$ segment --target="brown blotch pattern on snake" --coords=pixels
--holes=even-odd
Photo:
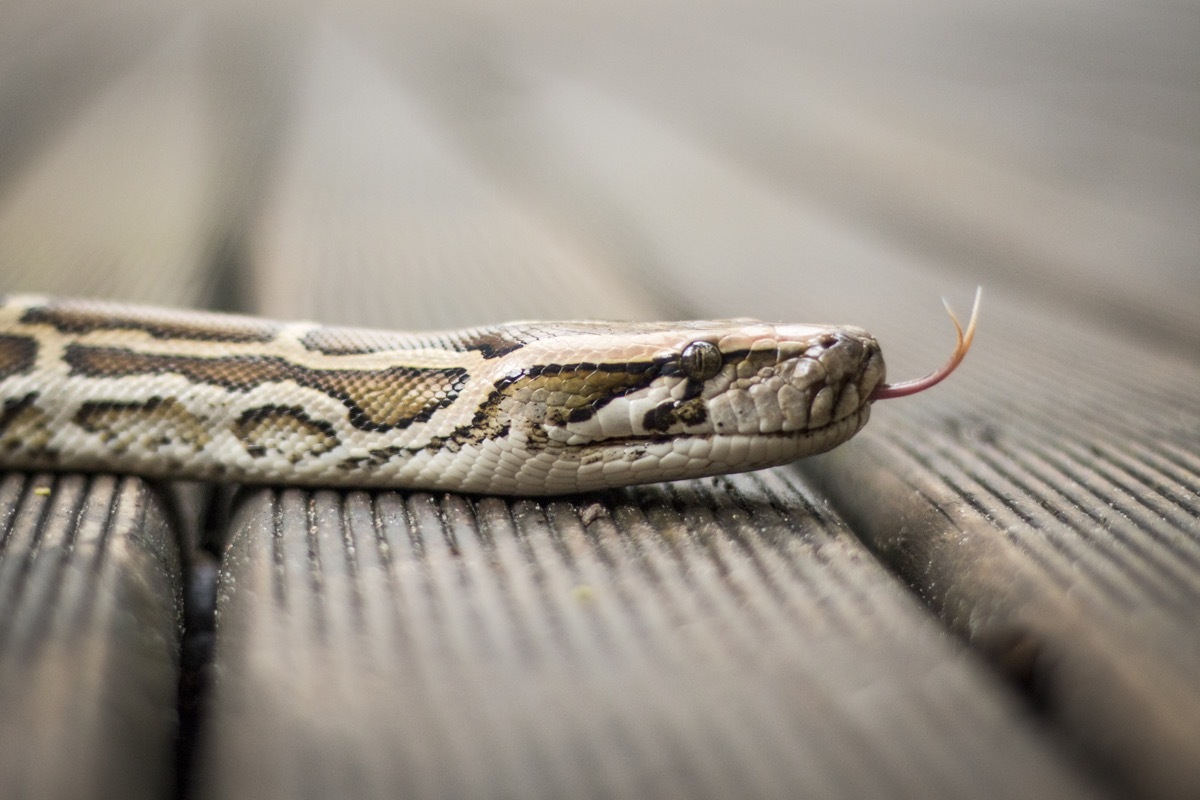
[[[0,451],[22,448],[37,453],[45,452],[52,435],[48,415],[37,406],[38,393],[32,392],[21,397],[6,400],[0,414]]]
[[[257,458],[265,456],[271,451],[280,454],[295,464],[303,459],[321,455],[336,448],[340,442],[332,425],[326,421],[313,419],[299,406],[270,405],[246,410],[233,426],[234,433],[250,455]]]
[[[133,447],[155,453],[172,447],[194,452],[199,451],[211,441],[211,436],[203,421],[174,398],[153,397],[143,402],[94,401],[83,403],[75,414],[74,422],[86,431],[97,434],[109,449],[115,453],[125,453]]]
[[[503,408],[506,400],[518,400],[526,409],[523,416],[534,423],[561,426],[567,423],[585,421],[610,401],[650,384],[657,375],[654,362],[629,362],[622,364],[596,364],[584,363],[563,365],[551,364],[543,365],[500,383],[488,404]]]
[[[386,431],[429,420],[436,411],[452,404],[470,378],[466,368],[431,368],[399,366],[375,370],[313,369],[273,356],[242,356],[208,357],[143,353],[125,348],[71,344],[63,355],[73,373],[93,377],[122,377],[146,374],[176,373],[194,382],[220,386],[235,391],[247,391],[265,383],[291,381],[303,387],[322,392],[342,402],[348,410],[350,423],[361,430]]]
[[[17,335],[0,335],[0,379],[15,375],[27,373],[32,369],[36,361],[38,346],[36,340],[32,337]]]

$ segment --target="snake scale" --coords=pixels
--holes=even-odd
[[[765,323],[749,320],[664,323],[524,322],[445,333],[394,333],[93,301],[10,295],[0,300],[0,469],[122,472],[160,478],[291,485],[382,487],[519,495],[549,495],[758,469],[828,450],[853,436],[867,421],[872,401],[918,392],[947,376],[964,356],[974,332],[979,297],[965,336],[957,320],[958,346],[948,365],[923,379],[887,385],[881,348],[870,334],[856,327]]]

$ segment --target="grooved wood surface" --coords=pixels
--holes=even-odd
[[[893,380],[924,374],[948,354],[951,331],[936,298],[965,311],[975,285],[986,287],[977,345],[953,379],[921,396],[879,404],[861,436],[829,456],[758,474],[543,501],[378,492],[153,488],[131,478],[4,475],[0,490],[0,795],[240,797],[796,797],[1200,797],[1200,418],[1200,303],[1199,18],[1189,3],[1091,5],[920,1],[903,5],[621,1],[585,8],[356,2],[336,8],[121,3],[103,13],[61,3],[9,10],[0,40],[0,289],[85,294],[394,328],[441,328],[526,317],[748,317],[861,324],[880,338]]]
[[[1066,331],[997,300],[990,330],[997,346],[979,348],[975,379],[946,390],[941,408],[903,408],[881,417],[860,443],[802,466],[878,553],[931,602],[943,620],[1018,681],[1025,682],[1054,717],[1113,774],[1137,777],[1152,794],[1190,793],[1200,788],[1200,698],[1193,679],[1200,661],[1200,523],[1195,508],[1200,422],[1193,397],[1200,369],[1171,355],[1155,355],[1098,331]],[[1027,353],[1037,366],[1003,370],[1005,352]],[[1119,382],[1109,378],[1113,365],[1121,365]],[[879,500],[861,503],[863,490]]]
[[[181,24],[177,9],[119,4],[104,11],[38,5],[4,16],[0,62],[0,290],[107,296],[172,305],[200,305],[210,301],[217,279],[211,262],[218,246],[209,172],[216,169],[204,143],[201,75],[194,68],[200,45],[197,28]],[[6,475],[0,481],[0,792],[3,798],[160,798],[175,793],[185,568],[203,522],[203,492],[194,486],[152,487],[135,477]]]
[[[171,790],[181,601],[180,546],[165,518],[164,502],[140,480],[103,476],[6,475],[0,483],[0,743],[0,795],[9,798],[150,798],[163,796]]]
[[[1006,697],[958,647],[793,476],[781,469],[752,476],[645,488],[595,497],[542,502],[446,496],[286,491],[251,491],[238,503],[219,602],[222,639],[207,796],[270,796],[775,797],[841,794],[860,796],[1089,796],[1030,718],[1005,709]]]

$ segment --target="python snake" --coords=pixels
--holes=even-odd
[[[828,450],[853,436],[867,421],[872,401],[917,392],[950,374],[970,346],[978,304],[965,334],[952,315],[960,343],[948,365],[924,379],[888,386],[880,346],[868,332],[856,327],[760,323],[749,320],[667,323],[529,322],[442,333],[393,333],[92,301],[10,295],[0,300],[0,469],[123,472],[151,477],[290,485],[384,487],[520,495],[546,495],[758,469]]]

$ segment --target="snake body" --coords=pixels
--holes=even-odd
[[[523,322],[438,334],[397,333],[90,301],[10,295],[0,301],[0,468],[125,472],[160,478],[296,485],[383,487],[526,495],[555,494],[756,469],[824,451],[850,438],[867,422],[873,394],[884,378],[884,361],[876,340],[858,327],[760,323],[747,320],[665,323]]]

